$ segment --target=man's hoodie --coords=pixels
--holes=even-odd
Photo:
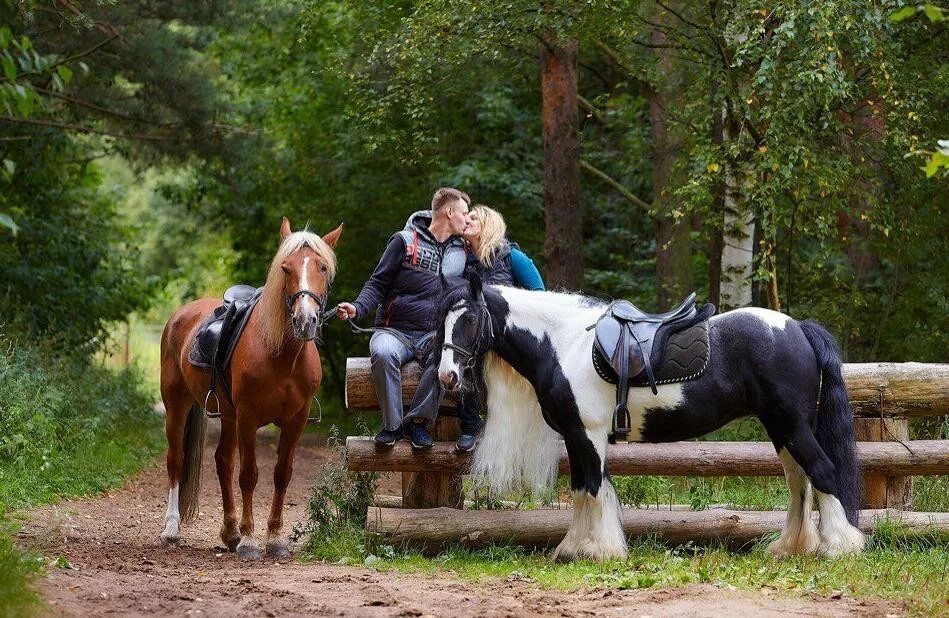
[[[459,276],[463,274],[468,255],[464,241],[459,236],[452,236],[444,243],[439,243],[429,230],[432,218],[431,210],[423,210],[412,214],[407,221],[404,229],[392,235],[374,272],[354,302],[358,319],[376,310],[375,324],[409,332],[429,332],[436,329],[435,314],[443,291],[441,277]]]

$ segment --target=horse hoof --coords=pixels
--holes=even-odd
[[[179,547],[181,543],[180,537],[167,537],[163,534],[160,538],[160,543],[163,548]]]
[[[227,539],[222,539],[228,549],[228,551],[233,552],[237,551],[238,546],[240,542],[240,536]]]
[[[276,541],[267,543],[266,550],[267,557],[278,559],[288,559],[292,557],[292,555],[285,542],[278,542]]]
[[[259,561],[262,557],[262,553],[259,547],[249,544],[245,544],[241,545],[238,545],[236,550],[239,558],[244,561]]]

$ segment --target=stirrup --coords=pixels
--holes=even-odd
[[[313,400],[317,403],[318,409],[318,416],[316,418],[308,416],[307,420],[307,424],[316,423],[320,423],[322,416],[322,407],[320,402],[318,398],[314,395]]]
[[[217,418],[221,417],[220,407],[220,403],[219,399],[217,395],[213,389],[209,389],[205,399],[203,407],[207,418]],[[208,409],[208,403],[212,394],[216,402],[216,408],[213,412]]]
[[[608,435],[608,443],[613,444],[617,443],[617,438],[624,442],[628,442],[628,436],[631,431],[631,418],[627,407],[625,403],[618,404],[614,411],[613,417],[612,430]],[[616,422],[619,420],[626,421],[621,423]]]

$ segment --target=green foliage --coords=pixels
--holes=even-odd
[[[15,343],[6,336],[0,336],[3,350],[0,354],[0,512],[52,501],[62,496],[87,495],[114,485],[153,459],[162,446],[161,421],[151,410],[151,400],[139,388],[139,377],[132,373],[116,373],[91,364],[88,359],[63,357]]]
[[[30,556],[21,552],[14,544],[9,529],[9,524],[0,521],[0,583],[0,616],[22,616],[36,613],[40,605],[38,597],[30,588],[33,579],[40,570],[41,562]]]
[[[371,472],[351,472],[346,468],[344,442],[335,426],[330,431],[328,443],[335,457],[322,468],[320,476],[316,479],[308,506],[308,518],[303,527],[293,531],[295,536],[309,535],[305,551],[310,555],[318,558],[338,554],[342,547],[346,551],[364,547],[363,533],[367,511],[373,500],[379,475]]]

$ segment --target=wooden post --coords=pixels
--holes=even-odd
[[[903,510],[912,508],[912,476],[888,476],[878,472],[865,472],[863,480],[864,485],[862,503],[862,508],[895,508]],[[902,418],[854,418],[855,437],[857,441],[871,442],[898,441],[906,442],[909,440],[908,419]]]
[[[463,507],[462,488],[462,475],[456,472],[443,473],[435,472],[402,472],[402,502],[404,508],[423,508],[450,507],[459,509]],[[435,441],[456,441],[459,435],[459,418],[441,413],[436,419],[432,435]]]

